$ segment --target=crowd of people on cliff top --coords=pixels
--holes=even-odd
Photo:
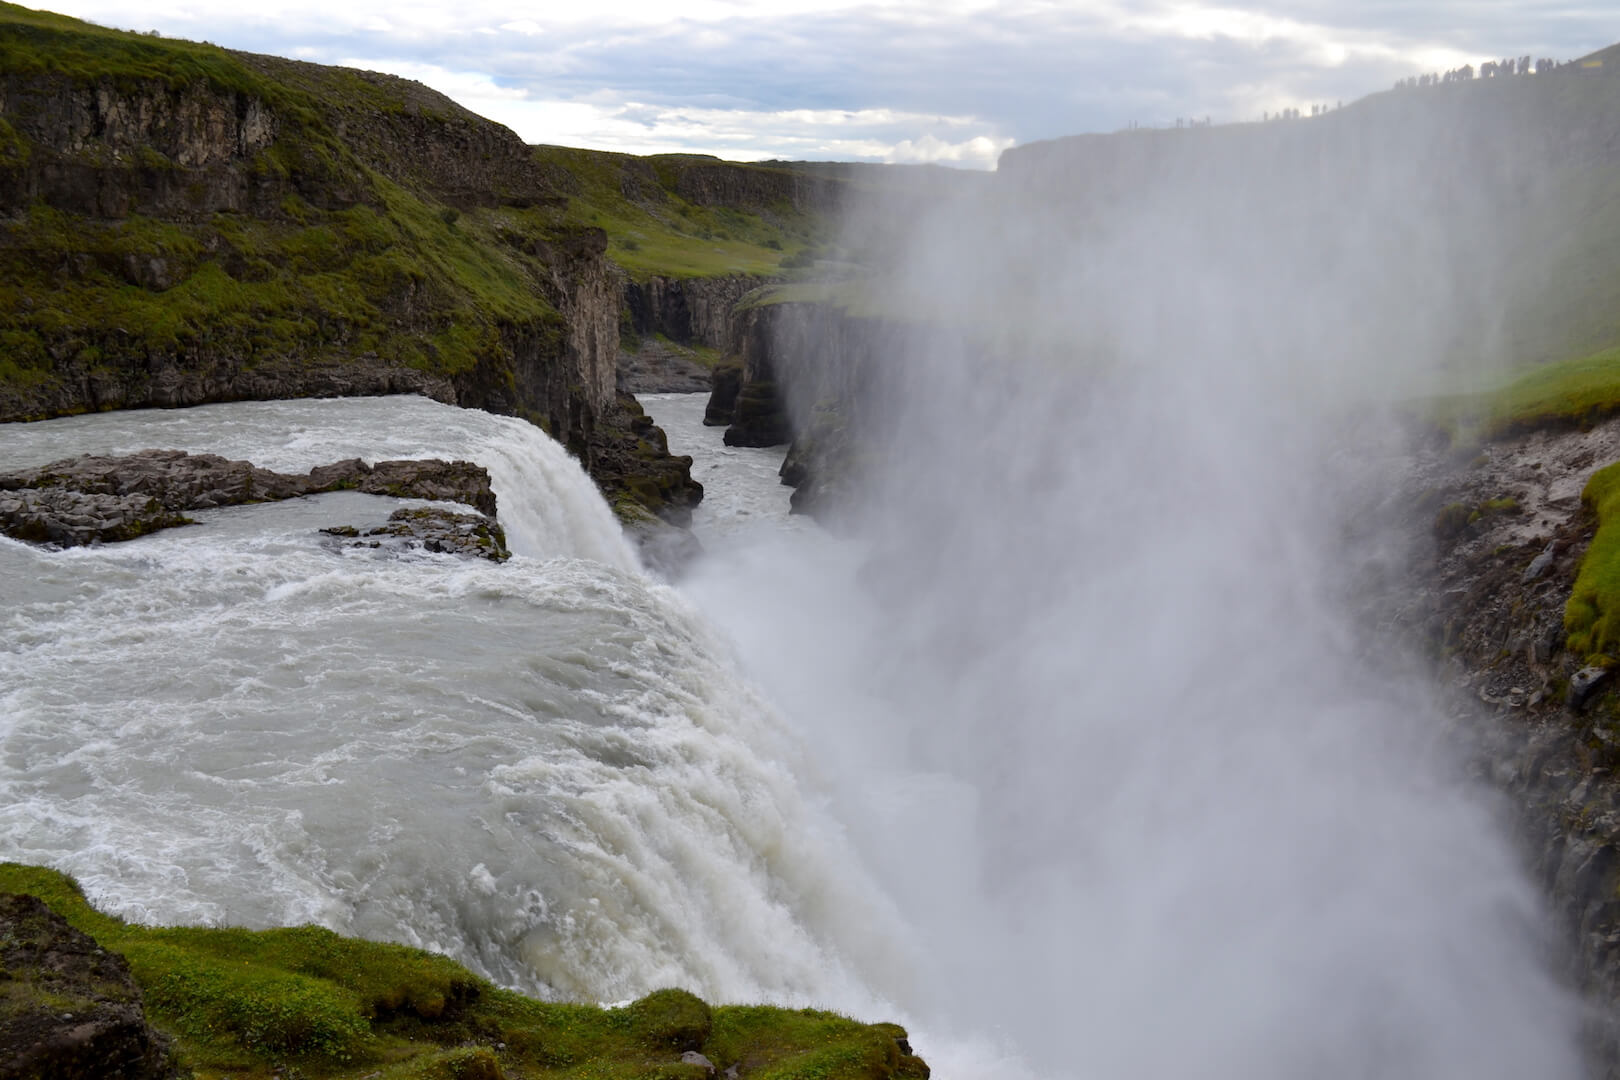
[[[1483,63],[1478,70],[1477,78],[1489,78],[1516,75],[1543,74],[1580,65],[1581,61],[1571,61],[1561,64],[1550,58],[1533,59],[1528,54],[1517,59],[1509,58]],[[1459,82],[1470,81],[1476,78],[1476,72],[1472,65],[1465,66],[1442,73],[1424,74],[1400,80],[1395,84],[1395,89],[1408,89]]]
[[[1446,72],[1413,76],[1396,82],[1395,89],[1400,90],[1469,81],[1479,78],[1493,78],[1513,75],[1544,74],[1563,69],[1601,67],[1602,61],[1569,61],[1562,64],[1550,58],[1533,59],[1529,54],[1516,59],[1512,58],[1484,62],[1477,71],[1471,64]],[[1267,121],[1298,119],[1305,115],[1300,108],[1288,108],[1264,115],[1263,119]],[[1330,111],[1330,107],[1325,105],[1311,105],[1309,115],[1313,117],[1324,115]]]
[[[1424,74],[1402,79],[1395,83],[1395,90],[1401,90],[1515,75],[1544,74],[1567,69],[1604,69],[1603,60],[1574,60],[1561,63],[1550,58],[1533,59],[1530,55],[1483,62],[1477,70],[1471,64],[1441,73]],[[1263,114],[1262,121],[1298,120],[1306,115],[1302,108],[1293,107]],[[1204,120],[1177,118],[1174,125],[1176,129],[1212,126],[1212,121],[1207,116]],[[1308,116],[1313,117],[1324,116],[1334,109],[1344,107],[1341,100],[1335,107],[1324,104],[1310,106]],[[1141,125],[1133,120],[1127,126],[1128,131],[1139,129]]]

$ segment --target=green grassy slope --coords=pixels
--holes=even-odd
[[[826,216],[784,200],[760,207],[701,205],[678,194],[678,172],[694,159],[680,154],[645,158],[619,154],[542,145],[535,150],[536,159],[551,175],[567,177],[562,184],[569,192],[564,219],[573,224],[605,228],[609,238],[609,257],[634,277],[662,276],[680,278],[733,274],[770,275],[780,272],[782,262],[820,238],[831,225]],[[776,181],[785,170],[726,162],[724,166],[744,180],[757,177],[763,185]]]
[[[1519,375],[1488,391],[1443,397],[1422,403],[1423,412],[1457,445],[1468,445],[1538,429],[1557,429],[1588,426],[1620,411],[1620,348],[1610,348],[1586,355],[1547,364],[1521,366]]]
[[[62,15],[0,2],[0,24],[5,28],[0,40],[0,70],[9,75],[54,74],[80,82],[107,78],[125,86],[151,79],[177,88],[201,78],[220,90],[241,91],[275,100],[277,88],[254,76],[224,50],[213,46],[109,29]]]
[[[202,349],[233,352],[249,360],[262,357],[342,360],[360,352],[446,376],[464,372],[499,349],[498,332],[503,323],[550,322],[560,334],[560,318],[534,282],[537,272],[493,240],[500,214],[462,214],[452,223],[422,199],[379,178],[373,178],[379,204],[323,212],[289,196],[276,220],[221,213],[201,223],[168,222],[137,216],[110,222],[87,221],[36,203],[24,216],[0,222],[0,379],[24,383],[50,378],[58,359],[70,358],[92,372],[156,353],[181,354]]]
[[[720,1070],[736,1064],[749,1076],[777,1080],[884,1080],[891,1077],[927,1077],[927,1066],[899,1048],[905,1030],[890,1024],[867,1025],[824,1011],[738,1006],[711,1007],[682,990],[660,990],[625,1008],[543,1002],[496,988],[445,957],[402,946],[348,939],[314,926],[254,932],[232,928],[159,928],[135,926],[94,910],[71,880],[51,870],[0,863],[0,891],[33,894],[101,945],[124,955],[143,993],[149,1022],[173,1036],[181,1062],[199,1079],[269,1080],[270,1076],[367,1080],[498,1080],[502,1077],[703,1080],[704,1069],[679,1063],[682,1050],[701,1050]],[[28,973],[7,973],[0,1009],[30,1005],[32,990]]]

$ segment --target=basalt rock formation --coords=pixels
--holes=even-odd
[[[653,275],[641,280],[626,278],[623,291],[623,328],[629,332],[619,358],[619,389],[630,392],[706,392],[712,387],[712,373],[704,358],[730,350],[735,328],[734,310],[741,299],[772,280],[755,275],[729,274],[709,277],[677,277]]]
[[[317,467],[304,476],[285,474],[210,454],[191,454],[181,451],[150,450],[131,455],[109,456],[86,455],[0,476],[0,532],[17,539],[66,547],[131,539],[157,530],[191,523],[184,512],[343,490],[398,497],[462,502],[477,509],[484,518],[494,519],[497,504],[487,471],[475,464],[432,459],[385,461],[370,465],[358,458]],[[465,523],[454,521],[452,532]],[[503,533],[497,546],[504,551]]]
[[[682,345],[696,344],[716,349],[727,349],[732,341],[734,308],[744,296],[769,283],[770,279],[749,275],[734,274],[715,277],[680,278],[653,276],[641,281],[629,280],[624,285],[624,316],[637,335],[661,334]]]
[[[351,541],[346,546],[353,548],[368,548],[391,553],[418,549],[433,553],[461,555],[486,559],[499,563],[510,559],[503,528],[491,519],[477,514],[461,514],[434,507],[396,509],[384,525],[363,531],[353,526],[338,526],[321,529],[323,533]]]
[[[797,301],[773,302],[767,296],[762,303],[745,304],[736,314],[730,356],[716,369],[704,423],[728,426],[724,439],[727,445],[756,446],[791,444],[782,469],[783,483],[793,486],[792,509],[828,522],[846,508],[863,460],[881,448],[894,403],[894,388],[885,381],[895,367],[882,363],[885,355],[927,331],[915,325],[906,330],[887,320],[854,314],[835,304]]]

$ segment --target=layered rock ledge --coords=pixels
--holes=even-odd
[[[176,450],[147,450],[128,455],[86,455],[0,476],[0,533],[21,540],[67,547],[127,540],[161,529],[190,523],[184,512],[345,490],[389,496],[465,503],[492,520],[497,508],[487,471],[476,463],[433,459],[385,461],[370,465],[358,458],[315,467],[304,475],[286,474],[212,454],[192,454]]]

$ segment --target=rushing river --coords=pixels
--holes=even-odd
[[[389,558],[333,545],[320,526],[381,521],[396,501],[350,493],[198,513],[199,525],[117,545],[52,552],[0,539],[0,719],[0,856],[54,866],[76,875],[97,903],[130,919],[263,926],[308,922],[442,950],[505,983],[550,994],[613,1001],[676,982],[720,998],[870,1004],[858,967],[884,962],[883,920],[839,830],[801,789],[797,738],[737,673],[730,650],[671,588],[648,580],[586,476],[550,439],[526,423],[410,398],[219,405],[175,412],[131,412],[0,428],[5,464],[34,465],[74,453],[161,447],[216,452],[291,471],[350,456],[471,458],[489,467],[516,559],[503,566],[441,557]]]
[[[260,926],[305,923],[442,950],[502,983],[553,997],[618,1001],[675,983],[717,1000],[812,1004],[905,1023],[938,1076],[1385,1078],[1572,1076],[1567,1007],[1535,955],[1537,903],[1477,800],[1403,748],[1402,715],[1320,678],[1291,693],[1308,668],[1233,649],[1248,596],[1220,592],[1217,628],[1146,608],[1127,636],[1111,590],[1132,559],[1110,531],[1031,529],[1013,513],[985,525],[998,540],[987,563],[942,529],[899,563],[788,515],[777,451],[727,449],[701,422],[702,398],[662,395],[645,402],[708,489],[693,524],[708,553],[677,587],[646,577],[589,480],[555,443],[527,423],[410,398],[235,404],[0,426],[0,464],[156,447],[215,452],[288,472],[353,456],[470,458],[488,467],[515,558],[506,564],[343,548],[319,528],[381,521],[399,501],[350,493],[196,513],[199,524],[116,545],[53,551],[0,539],[0,855],[73,873],[98,905],[133,920]],[[1040,551],[1044,593],[1002,588],[1006,551]],[[1117,674],[1166,650],[1200,663],[1134,682]],[[930,580],[909,608],[898,583],[953,565],[981,569]],[[1200,564],[1188,562],[1183,596],[1224,585]],[[1051,558],[1054,541],[1109,557]],[[1087,502],[1035,502],[1054,520]],[[1283,687],[1287,709],[1256,708]]]

